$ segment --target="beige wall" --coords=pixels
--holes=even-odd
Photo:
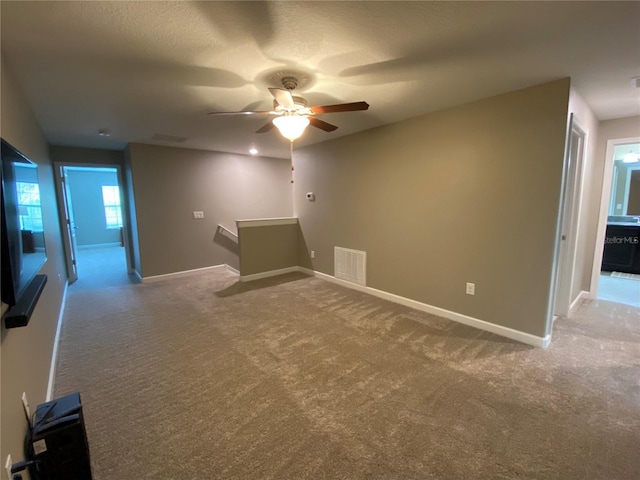
[[[66,279],[66,272],[63,260],[59,225],[54,188],[53,174],[47,143],[37,122],[21,91],[3,59],[1,71],[1,134],[3,138],[32,160],[37,163],[45,231],[45,237],[48,259],[40,272],[48,276],[48,280],[29,323],[26,327],[7,330],[2,322],[0,343],[1,395],[0,427],[1,432],[0,455],[3,467],[8,453],[16,461],[23,458],[23,444],[26,425],[22,410],[21,395],[25,391],[33,409],[46,398],[54,341]]]
[[[240,275],[243,276],[295,267],[298,263],[298,223],[279,225],[267,225],[238,228],[240,264]]]
[[[514,92],[301,149],[295,151],[294,213],[298,216],[306,248],[298,258],[301,265],[332,275],[334,245],[367,251],[368,286],[536,336],[546,335],[569,96],[569,79],[559,81]],[[476,283],[476,296],[465,295],[465,281]],[[307,202],[305,192],[314,191],[316,202]],[[307,255],[312,248],[317,253],[313,262]]]
[[[292,216],[290,168],[288,160],[139,144],[130,144],[128,152],[128,161],[135,202],[137,231],[139,242],[141,276],[146,277],[224,264],[239,268],[237,252],[229,248],[227,244],[214,240],[218,223],[234,231],[237,219],[280,217]],[[204,211],[204,220],[193,220],[192,211]]]

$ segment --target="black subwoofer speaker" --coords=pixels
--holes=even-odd
[[[89,450],[86,434],[81,402],[79,393],[75,393],[39,405],[36,410],[28,446],[31,459],[36,463],[29,469],[32,480],[92,480]]]

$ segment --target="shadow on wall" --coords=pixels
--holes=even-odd
[[[215,234],[213,240],[216,243],[228,250],[235,255],[239,255],[239,247],[238,242],[233,240],[223,233],[220,228],[216,228]]]
[[[300,224],[298,222],[298,230],[297,234],[298,240],[298,264],[299,266],[313,270],[314,268],[312,260],[310,254],[310,249],[303,234]]]

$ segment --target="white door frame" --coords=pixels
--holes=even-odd
[[[556,290],[556,296],[554,304],[554,315],[559,318],[568,316],[573,300],[571,297],[575,271],[579,227],[580,229],[580,214],[582,206],[583,168],[587,142],[587,133],[572,115],[568,141],[569,145],[567,155],[567,174],[565,186],[565,195],[563,201],[561,226],[560,251],[558,262],[558,276]]]
[[[640,137],[627,137],[629,138],[613,139],[607,141],[602,188],[598,225],[596,236],[593,264],[589,293],[589,298],[595,300],[597,297],[599,283],[606,231],[607,220],[609,209],[613,177],[614,157],[614,148],[618,145],[622,145],[634,143],[640,143]]]

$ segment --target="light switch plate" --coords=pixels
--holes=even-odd
[[[466,294],[471,295],[475,295],[475,284],[473,283],[466,283]]]

